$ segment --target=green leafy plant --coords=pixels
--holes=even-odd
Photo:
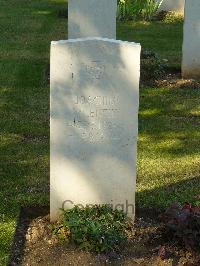
[[[190,247],[200,249],[200,205],[196,206],[192,206],[191,204],[186,202],[182,208],[179,204],[175,204],[168,208],[165,213],[163,213],[160,217],[162,221],[166,224],[167,229],[171,231],[175,237],[176,237],[180,240],[188,247]]]
[[[118,0],[117,17],[118,20],[127,20],[132,19],[134,11],[133,10],[133,1],[131,0]]]
[[[131,230],[132,226],[126,215],[122,211],[116,210],[112,210],[112,208],[106,205],[101,206],[95,205],[91,207],[87,206],[85,208],[81,208],[77,206],[71,209],[67,210],[62,209],[62,219],[60,224],[54,226],[53,233],[57,235],[61,240],[65,241],[69,241],[75,243],[79,248],[99,252],[104,252],[116,250],[118,247],[126,242],[128,238],[128,231]]]
[[[165,73],[166,63],[154,52],[150,50],[142,50],[141,57],[141,81],[146,84],[150,81],[154,81],[159,78],[163,76]]]
[[[118,20],[138,20],[136,19],[150,20],[154,17],[164,0],[156,1],[158,0],[118,0],[118,4],[117,15]]]
[[[145,0],[144,3],[144,4],[142,12],[142,17],[143,19],[148,21],[153,19],[152,18],[156,15],[157,12],[164,0],[156,1],[158,0]]]

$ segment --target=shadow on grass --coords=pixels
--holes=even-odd
[[[192,177],[186,180],[180,181],[176,183],[158,187],[158,188],[147,190],[141,192],[137,192],[136,195],[136,211],[141,209],[140,205],[145,206],[144,202],[148,202],[148,203],[144,209],[144,210],[149,210],[154,213],[155,211],[159,212],[165,208],[169,207],[170,205],[174,203],[178,203],[182,204],[187,201],[188,202],[195,204],[197,202],[194,197],[199,195],[200,187],[200,172],[198,176],[196,176]],[[142,203],[141,205],[139,204]]]
[[[200,142],[200,135],[198,134],[200,126],[200,115],[198,111],[199,105],[200,89],[194,89],[187,87],[189,88],[169,89],[162,88],[154,89],[149,88],[147,89],[141,90],[140,101],[139,126],[139,137],[143,137],[139,141],[139,152],[143,149],[152,149],[154,143],[154,149],[163,156],[177,156],[179,157],[187,155],[194,155],[199,153],[198,146]],[[171,145],[167,145],[170,141],[174,141]]]
[[[23,264],[22,263],[23,258],[25,249],[25,244],[27,240],[26,237],[27,231],[32,220],[38,217],[43,216],[41,217],[46,216],[49,212],[49,207],[45,206],[43,207],[39,206],[36,206],[32,207],[22,207],[18,218],[17,223],[16,229],[12,245],[10,255],[8,262],[8,266],[19,265]]]

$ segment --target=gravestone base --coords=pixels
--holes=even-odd
[[[184,66],[186,67],[182,67],[182,77],[185,79],[189,79],[200,80],[200,65],[198,68],[194,69],[195,68],[188,66]],[[190,67],[190,71],[189,69]]]
[[[99,38],[84,38],[80,39],[52,42],[51,47],[51,94],[50,147],[50,181],[51,185],[50,194],[50,212],[52,221],[59,219],[60,208],[71,208],[78,204],[82,205],[93,204],[107,204],[127,212],[128,216],[134,219],[135,207],[136,167],[139,95],[140,55],[141,48],[139,44]]]

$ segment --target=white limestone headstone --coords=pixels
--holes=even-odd
[[[173,11],[178,12],[183,14],[184,12],[184,10],[185,0],[164,0],[161,5],[159,11],[164,10],[169,11]],[[161,0],[157,0],[157,2],[161,3]]]
[[[109,204],[114,208],[123,209],[130,217],[134,218],[136,175],[136,166],[139,94],[140,58],[140,52],[141,48],[139,44],[99,38],[86,38],[81,39],[52,42],[51,47],[51,128],[50,152],[51,200],[51,221],[59,218],[59,208],[71,208],[76,204]]]
[[[107,38],[116,39],[116,20],[117,0],[68,0],[68,39],[82,38],[87,37],[102,37]]]
[[[186,0],[185,9],[184,35],[183,44],[183,49],[182,70],[182,74],[183,78],[196,78],[200,79],[200,0]]]

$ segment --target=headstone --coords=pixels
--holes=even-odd
[[[116,39],[116,20],[117,0],[68,0],[68,39],[71,39],[87,37],[102,37],[107,38]]]
[[[109,204],[114,208],[123,209],[130,217],[134,218],[136,175],[136,156],[138,121],[140,58],[140,45],[138,44],[100,38],[86,38],[81,39],[52,42],[51,47],[51,150],[50,170],[51,180],[51,221],[59,218],[59,208],[71,208],[77,204]]]
[[[69,0],[69,40],[52,42],[51,47],[51,110],[50,141],[50,212],[51,220],[58,220],[61,208],[71,208],[78,204],[82,206],[89,204],[108,204],[115,208],[124,210],[130,217],[134,218],[135,204],[136,156],[138,121],[139,89],[140,61],[140,52],[141,48],[139,44],[119,41],[114,40],[116,33],[116,16],[117,0]]]
[[[185,9],[184,35],[183,46],[182,72],[183,79],[184,78],[200,78],[200,0],[186,0]]]
[[[169,11],[173,11],[178,12],[183,14],[184,12],[184,10],[185,0],[164,0],[161,5],[159,11],[164,10]],[[157,0],[157,2],[161,3],[161,0]]]

